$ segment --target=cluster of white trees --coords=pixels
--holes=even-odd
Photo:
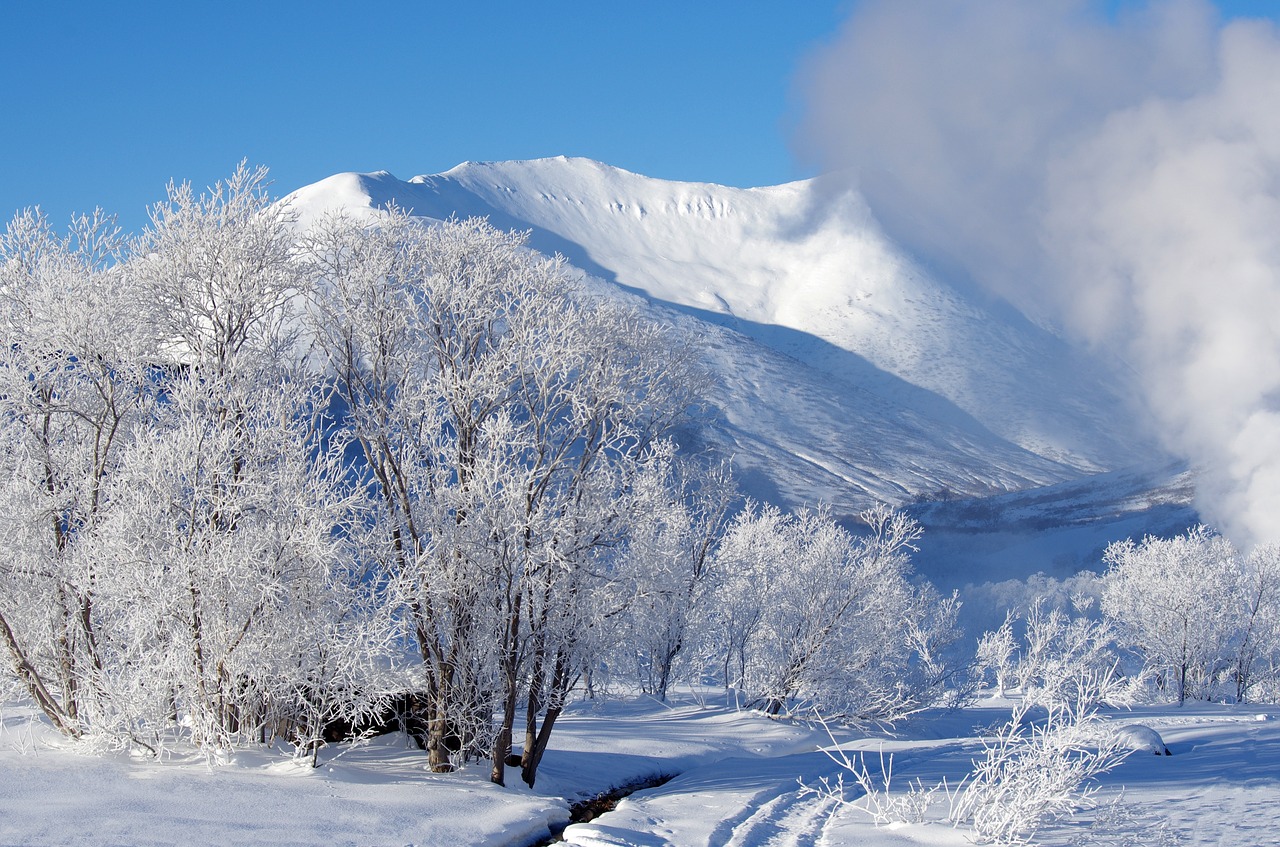
[[[296,260],[286,214],[264,202],[262,172],[242,168],[214,193],[198,198],[187,187],[174,187],[143,236],[126,245],[102,216],[78,221],[67,238],[58,236],[38,213],[21,213],[0,239],[0,320],[7,346],[0,355],[0,437],[4,438],[0,518],[6,549],[0,568],[0,639],[18,679],[55,725],[70,736],[128,740],[154,749],[176,723],[208,749],[280,731],[298,737],[317,731],[326,686],[351,690],[376,671],[373,647],[386,641],[383,606],[372,602],[362,583],[360,490],[350,484],[340,445],[327,437],[330,404],[324,382],[299,356],[298,296],[306,280]],[[341,707],[352,712],[372,707],[352,694]]]
[[[909,555],[920,535],[918,523],[884,506],[862,513],[857,535],[841,527],[826,510],[801,510],[794,514],[751,502],[732,515],[733,489],[723,470],[691,477],[686,470],[668,478],[660,490],[668,492],[633,537],[627,555],[636,592],[623,619],[624,635],[605,659],[629,676],[633,666],[641,689],[663,699],[673,679],[716,683],[737,692],[740,704],[772,714],[818,712],[833,719],[894,720],[955,693],[967,663],[956,655],[960,633],[955,624],[958,599],[941,597],[926,583],[913,583]]]
[[[1145,537],[1141,542],[1126,540],[1111,544],[1104,553],[1106,572],[1092,581],[1092,596],[1074,595],[1075,614],[1038,600],[1023,616],[1011,613],[1000,628],[984,634],[978,644],[977,665],[1003,693],[1012,688],[1048,707],[1078,703],[1082,709],[1100,703],[1125,704],[1150,695],[1178,700],[1219,698],[1239,702],[1280,696],[1280,548],[1266,544],[1243,556],[1230,541],[1205,526],[1199,526],[1172,538]]]
[[[954,624],[959,601],[940,597],[927,585],[912,585],[909,555],[920,535],[920,527],[907,516],[880,506],[861,515],[866,533],[856,536],[838,526],[824,510],[786,514],[771,506],[748,507],[731,522],[718,551],[717,567],[725,577],[706,631],[717,651],[725,683],[741,690],[768,714],[778,714],[800,702],[833,717],[894,719],[942,696],[959,665],[943,658],[960,635]]]
[[[1280,695],[1280,548],[1270,545],[1258,547],[1250,555],[1242,555],[1228,540],[1202,526],[1170,539],[1148,537],[1138,544],[1130,540],[1110,545],[1104,556],[1109,568],[1103,579],[1102,612],[1116,622],[1123,643],[1138,652],[1162,688],[1180,701],[1225,696],[1239,701]]]
[[[0,239],[0,527],[0,645],[25,693],[68,735],[155,748],[181,736],[211,750],[281,737],[312,751],[331,722],[355,723],[377,713],[394,693],[412,688],[431,768],[444,772],[469,759],[487,759],[496,783],[515,765],[532,785],[550,734],[573,687],[602,673],[629,677],[659,697],[678,679],[733,685],[772,714],[804,703],[848,715],[887,716],[912,710],[948,684],[942,649],[952,640],[955,605],[909,583],[909,555],[919,527],[889,509],[868,512],[863,536],[850,535],[827,514],[741,506],[727,470],[686,461],[666,438],[697,396],[699,356],[681,332],[643,317],[632,305],[578,287],[559,262],[528,251],[522,238],[471,219],[427,226],[394,208],[370,224],[334,216],[301,233],[286,207],[269,203],[264,170],[244,166],[204,195],[173,185],[142,236],[125,241],[103,216],[81,219],[63,237],[39,213],[20,213]]]
[[[891,760],[874,775],[865,757],[831,754],[844,771],[839,779],[807,788],[812,793],[866,810],[879,825],[926,820],[931,807],[945,797],[948,821],[970,827],[981,843],[1029,844],[1042,826],[1090,805],[1097,778],[1133,752],[1135,735],[1146,744],[1154,732],[1138,725],[1115,729],[1097,716],[1101,705],[1124,706],[1148,699],[1273,698],[1280,692],[1280,549],[1263,545],[1245,557],[1227,540],[1202,525],[1170,539],[1151,537],[1114,543],[1105,550],[1106,572],[1090,584],[1073,579],[1074,586],[1094,589],[1070,596],[1071,611],[1043,596],[1021,612],[1010,612],[1002,625],[978,639],[975,667],[981,676],[992,679],[1002,695],[1014,689],[1019,694],[1010,719],[985,736],[971,772],[957,785],[915,783],[902,792],[890,793]],[[1147,828],[1144,843],[1164,843],[1172,837],[1167,829]],[[856,800],[846,797],[844,776],[851,776],[860,791]]]
[[[958,655],[957,602],[913,578],[910,561],[921,527],[891,508],[869,509],[850,531],[821,508],[793,513],[741,500],[727,467],[685,458],[669,438],[700,390],[699,353],[680,331],[575,283],[560,262],[528,251],[522,237],[473,220],[425,224],[394,208],[369,223],[333,216],[302,232],[286,207],[269,202],[263,170],[244,167],[204,195],[173,185],[142,236],[124,240],[104,215],[78,218],[64,236],[36,212],[18,214],[0,238],[0,568],[0,651],[17,686],[69,737],[154,750],[181,738],[210,751],[282,739],[313,755],[329,727],[379,719],[393,698],[413,704],[433,771],[484,760],[498,784],[514,766],[531,786],[557,720],[574,688],[622,684],[664,699],[677,682],[720,685],[766,713],[891,720],[969,690],[968,662]],[[1150,682],[1177,699],[1280,694],[1280,549],[1265,546],[1246,556],[1203,526],[1175,538],[1120,542],[1107,549],[1096,615],[1083,597],[1074,616],[1039,603],[980,640],[976,663],[1031,706],[1069,717],[1055,732],[1027,736],[1016,719],[990,748],[957,814],[972,819],[1035,771],[1078,785],[1088,773],[1054,765],[1100,703],[1133,702]],[[991,825],[1029,831],[1046,811],[1034,805]]]

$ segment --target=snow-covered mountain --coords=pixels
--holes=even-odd
[[[938,279],[885,237],[859,196],[812,180],[753,190],[651,179],[586,159],[560,159],[464,164],[442,174],[400,180],[388,173],[336,175],[286,197],[304,224],[329,210],[368,211],[394,203],[423,217],[485,216],[497,227],[528,230],[534,248],[562,255],[589,276],[639,295],[653,308],[691,322],[706,341],[707,358],[715,377],[709,417],[688,438],[731,453],[747,490],[792,505],[825,501],[847,515],[877,499],[893,502],[1016,491],[1160,460],[1156,450],[1138,434],[1121,373],[1024,317],[1011,306]]]

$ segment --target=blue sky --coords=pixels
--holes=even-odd
[[[0,215],[7,219],[19,208],[40,204],[59,227],[74,213],[100,206],[117,213],[127,229],[137,229],[171,177],[204,186],[228,174],[240,158],[269,166],[280,194],[339,171],[387,169],[403,178],[447,169],[460,162],[580,154],[656,177],[717,182],[741,186],[773,184],[806,175],[790,152],[789,137],[796,107],[790,92],[796,67],[814,45],[833,35],[852,3],[822,0],[788,3],[760,0],[624,3],[576,2],[272,2],[78,2],[9,3],[0,14],[0,69],[8,82],[0,128]],[[1223,1],[1225,14],[1276,14],[1274,3]]]
[[[170,177],[205,185],[222,177],[242,158],[270,167],[279,194],[340,171],[386,169],[403,178],[445,170],[463,161],[582,155],[658,177],[751,185],[784,181],[797,175],[786,145],[789,84],[793,68],[812,42],[834,31],[841,17],[837,3],[719,2],[362,2],[61,2],[6,4],[0,29],[0,64],[9,83],[0,138],[0,216],[39,203],[59,225],[73,212],[103,205],[132,229],[143,225],[145,205],[159,200]]]

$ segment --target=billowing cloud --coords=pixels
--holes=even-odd
[[[1139,373],[1145,397],[1166,445],[1202,469],[1201,512],[1242,543],[1280,540],[1280,36],[1271,24],[1250,21],[1221,24],[1212,6],[1193,0],[1155,2],[1108,16],[1101,3],[1078,0],[870,0],[859,4],[837,38],[812,58],[802,81],[806,110],[797,143],[806,156],[853,179],[890,234],[955,276],[972,279],[1126,359]]]

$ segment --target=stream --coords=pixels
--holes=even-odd
[[[561,826],[553,828],[549,837],[535,843],[530,847],[545,847],[563,842],[563,832],[569,825],[588,822],[615,808],[622,799],[638,791],[660,786],[671,780],[677,774],[657,774],[632,781],[585,799],[570,804],[568,821]]]

